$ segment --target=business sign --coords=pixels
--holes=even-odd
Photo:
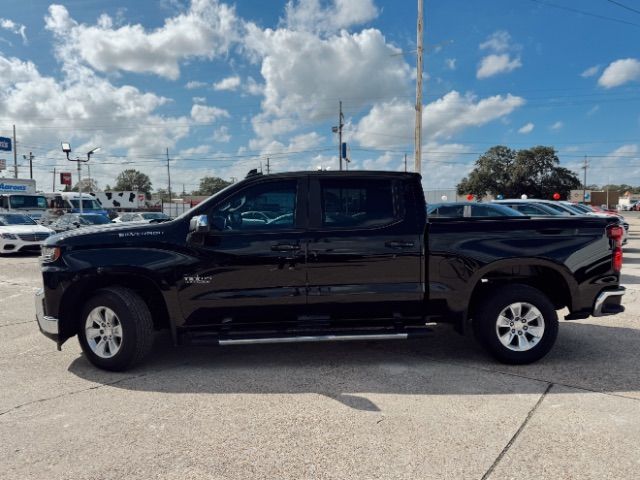
[[[0,151],[11,151],[12,149],[12,140],[9,138],[4,137],[0,137]]]
[[[0,159],[0,171],[5,170],[6,168],[6,159]]]
[[[0,182],[0,192],[2,193],[17,192],[26,192],[28,187],[27,185],[20,185],[8,183]]]
[[[72,176],[70,172],[61,172],[60,175],[60,184],[65,185],[71,186],[72,184]]]

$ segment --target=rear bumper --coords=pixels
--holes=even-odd
[[[56,317],[46,316],[45,311],[44,300],[45,298],[43,289],[39,289],[35,295],[36,318],[40,331],[47,337],[57,342],[59,338],[59,321]]]
[[[592,314],[594,317],[610,315],[620,313],[624,311],[624,306],[621,305],[621,300],[626,291],[625,287],[619,286],[614,289],[602,291],[596,298]]]

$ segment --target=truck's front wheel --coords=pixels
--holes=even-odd
[[[153,344],[154,332],[152,317],[146,304],[136,293],[128,289],[120,287],[109,287],[97,291],[84,306],[79,327],[78,338],[83,351],[89,361],[100,368],[115,371],[122,371],[142,361],[149,352]]]
[[[541,291],[526,285],[510,285],[495,290],[478,306],[473,318],[473,326],[476,337],[485,348],[496,358],[502,362],[512,364],[525,364],[537,361],[548,353],[554,344],[558,334],[558,319],[553,304]]]

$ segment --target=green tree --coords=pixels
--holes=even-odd
[[[198,189],[192,192],[193,195],[202,195],[209,196],[214,194],[231,184],[232,183],[218,177],[206,176],[200,179],[200,184]]]
[[[158,189],[155,191],[155,195],[157,196],[162,200],[166,202],[170,201],[169,194],[167,189]]]
[[[139,191],[149,195],[151,191],[152,183],[150,180],[149,176],[135,169],[126,169],[117,176],[114,190],[119,191]]]
[[[82,192],[94,192],[99,191],[97,181],[91,178],[85,178],[76,183],[70,191],[78,192],[81,184],[82,186]]]
[[[581,184],[577,176],[569,170],[559,166],[559,160],[553,147],[539,146],[528,149],[516,151],[503,146],[495,146],[490,149],[477,160],[475,169],[457,185],[457,191],[461,195],[470,193],[480,199],[488,194],[495,195],[502,195],[506,198],[517,198],[524,193],[531,198],[541,198],[548,199],[552,198],[554,193],[559,193],[562,198],[568,198],[571,189],[578,189]]]

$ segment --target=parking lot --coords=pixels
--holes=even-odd
[[[558,341],[550,354],[535,365],[512,367],[493,362],[471,338],[459,336],[446,326],[439,326],[430,338],[407,341],[213,347],[173,347],[168,336],[158,337],[153,355],[143,366],[126,373],[110,373],[93,368],[83,357],[75,338],[56,351],[55,344],[40,334],[34,320],[33,294],[41,282],[37,257],[29,255],[0,257],[0,479],[222,478],[226,479],[381,478],[388,479],[637,478],[640,462],[640,220],[639,212],[624,212],[631,226],[621,281],[629,290],[623,301],[627,311],[616,316],[561,323]]]

